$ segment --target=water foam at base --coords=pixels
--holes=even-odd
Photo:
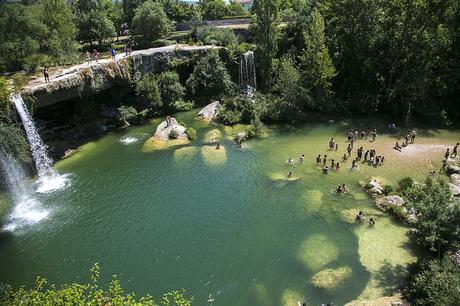
[[[39,222],[47,218],[50,214],[49,210],[42,208],[41,203],[37,200],[33,198],[28,196],[24,196],[19,202],[15,204],[13,209],[10,214],[7,222],[3,228],[4,231],[9,231],[11,232],[23,227],[31,225]]]
[[[135,134],[127,135],[122,136],[119,140],[119,142],[125,145],[128,145],[135,144],[144,139],[148,137],[148,134],[144,133],[139,133]]]
[[[71,181],[68,174],[64,174],[62,175],[55,173],[54,174],[47,176],[40,177],[35,184],[36,186],[35,192],[43,194],[50,193],[67,188],[71,183]]]

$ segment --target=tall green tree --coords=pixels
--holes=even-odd
[[[132,24],[132,30],[137,44],[141,47],[149,47],[155,40],[166,36],[172,29],[172,23],[168,18],[161,4],[157,2],[147,1],[136,9]]]
[[[47,29],[45,25],[40,21],[32,6],[26,6],[19,4],[10,4],[0,3],[0,71],[8,71],[22,69],[26,58],[32,54],[40,53],[41,41],[46,37]]]
[[[130,26],[131,26],[133,18],[134,18],[136,8],[146,1],[144,0],[123,0],[122,3],[123,12],[124,18],[124,22],[125,22]]]
[[[220,19],[228,14],[228,11],[227,6],[224,0],[202,0],[199,4],[202,14],[203,18],[209,20],[213,20]]]
[[[259,69],[261,82],[259,82],[264,90],[269,90],[271,85],[272,69],[272,63],[277,51],[277,43],[279,32],[279,0],[255,0],[253,10],[255,14],[251,23],[251,28],[254,34],[254,38],[256,43],[256,54],[257,66]]]
[[[74,8],[74,13],[78,29],[78,39],[85,42],[88,42],[92,45],[95,40],[101,45],[106,41],[114,37],[116,31],[113,22],[108,18],[106,7],[102,0],[79,0],[74,2],[73,6]]]
[[[44,39],[41,43],[42,45],[41,52],[48,54],[60,62],[64,62],[70,58],[75,57],[77,46],[75,39],[77,31],[73,21],[73,17],[71,9],[66,0],[39,0],[37,4],[37,14],[40,21],[46,26],[47,30]]]
[[[324,23],[323,18],[318,10],[314,9],[310,14],[306,28],[303,34],[304,42],[304,48],[300,56],[300,62],[302,74],[302,79],[303,85],[310,97],[310,107],[321,110],[325,110],[331,107],[332,87],[331,81],[336,74],[334,66],[332,62],[326,42]]]

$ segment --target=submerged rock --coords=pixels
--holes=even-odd
[[[172,138],[173,139],[181,139],[188,140],[187,134],[186,133],[186,129],[184,126],[180,125],[176,119],[171,117],[167,117],[164,121],[159,124],[154,135],[154,138],[158,140],[165,141]]]
[[[450,177],[450,179],[453,185],[460,186],[460,174],[452,174]]]
[[[409,306],[411,305],[403,301],[401,296],[400,295],[396,295],[394,296],[384,297],[380,297],[374,300],[365,300],[353,301],[346,304],[345,306]]]
[[[336,269],[326,269],[319,272],[314,275],[312,279],[312,282],[314,286],[325,289],[332,290],[337,288],[349,278],[352,276],[352,269],[346,265],[345,267],[341,267]]]
[[[377,206],[381,209],[386,210],[391,206],[395,206],[399,207],[404,205],[405,203],[404,199],[401,197],[396,195],[392,195],[390,196],[384,196],[377,199],[376,202]]]
[[[198,114],[198,116],[201,116],[204,120],[208,120],[209,121],[214,119],[218,116],[221,106],[220,102],[219,101],[215,101],[202,108]]]
[[[235,141],[240,142],[241,142],[245,141],[248,137],[247,133],[245,132],[239,132],[235,137]]]

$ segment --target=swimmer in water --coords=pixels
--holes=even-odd
[[[304,158],[305,158],[304,154],[302,154],[299,159],[301,163],[302,162],[303,163],[304,162]]]
[[[316,159],[316,163],[319,164],[321,163],[321,154],[319,154]]]
[[[287,176],[289,178],[293,177],[292,176],[292,172],[289,172]]]
[[[370,218],[369,222],[369,226],[374,226],[375,224],[375,222],[373,218]]]
[[[221,144],[217,143],[216,148],[216,150],[219,150],[220,149],[220,145]]]
[[[289,158],[287,162],[287,163],[292,164],[293,162],[292,158]]]
[[[361,210],[356,217],[357,220],[359,221],[363,221],[365,218]]]

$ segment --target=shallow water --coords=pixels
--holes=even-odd
[[[228,138],[245,127],[238,126],[231,128],[195,120],[192,112],[178,115],[178,119],[197,129],[197,139],[185,145],[144,148],[145,139],[128,143],[122,141],[143,133],[152,135],[159,120],[153,120],[151,124],[114,133],[83,146],[80,152],[56,165],[59,172],[71,174],[72,184],[65,190],[49,194],[38,194],[37,198],[51,211],[49,219],[29,228],[2,234],[0,252],[0,281],[16,284],[31,284],[38,274],[54,282],[88,280],[90,267],[97,261],[102,267],[104,280],[117,273],[127,289],[156,296],[167,290],[184,288],[194,297],[197,305],[204,305],[210,293],[215,300],[214,305],[296,305],[296,301],[306,301],[309,306],[330,302],[340,305],[354,299],[367,299],[394,292],[407,264],[417,259],[405,233],[407,229],[377,209],[357,183],[375,175],[388,183],[395,183],[399,178],[409,175],[421,178],[431,169],[439,168],[444,148],[433,144],[452,144],[459,138],[460,133],[441,131],[422,131],[416,141],[419,146],[416,153],[400,153],[390,149],[396,140],[390,135],[380,134],[374,144],[364,140],[357,142],[367,148],[374,147],[386,156],[386,165],[376,168],[360,164],[357,171],[349,171],[350,162],[346,162],[339,171],[324,177],[315,162],[316,155],[325,153],[330,138],[335,137],[339,143],[339,150],[326,153],[340,160],[345,148],[347,123],[272,127],[265,137],[245,143],[239,151]],[[377,221],[373,228],[355,222],[354,217],[360,210]],[[340,183],[347,183],[351,193],[340,196],[331,192]],[[208,141],[217,134],[222,147],[218,152]],[[305,163],[298,162],[299,154],[306,154]],[[296,159],[292,166],[285,163],[289,157]],[[285,179],[288,171],[293,171],[293,179]],[[331,279],[320,280],[325,275],[332,275]]]

